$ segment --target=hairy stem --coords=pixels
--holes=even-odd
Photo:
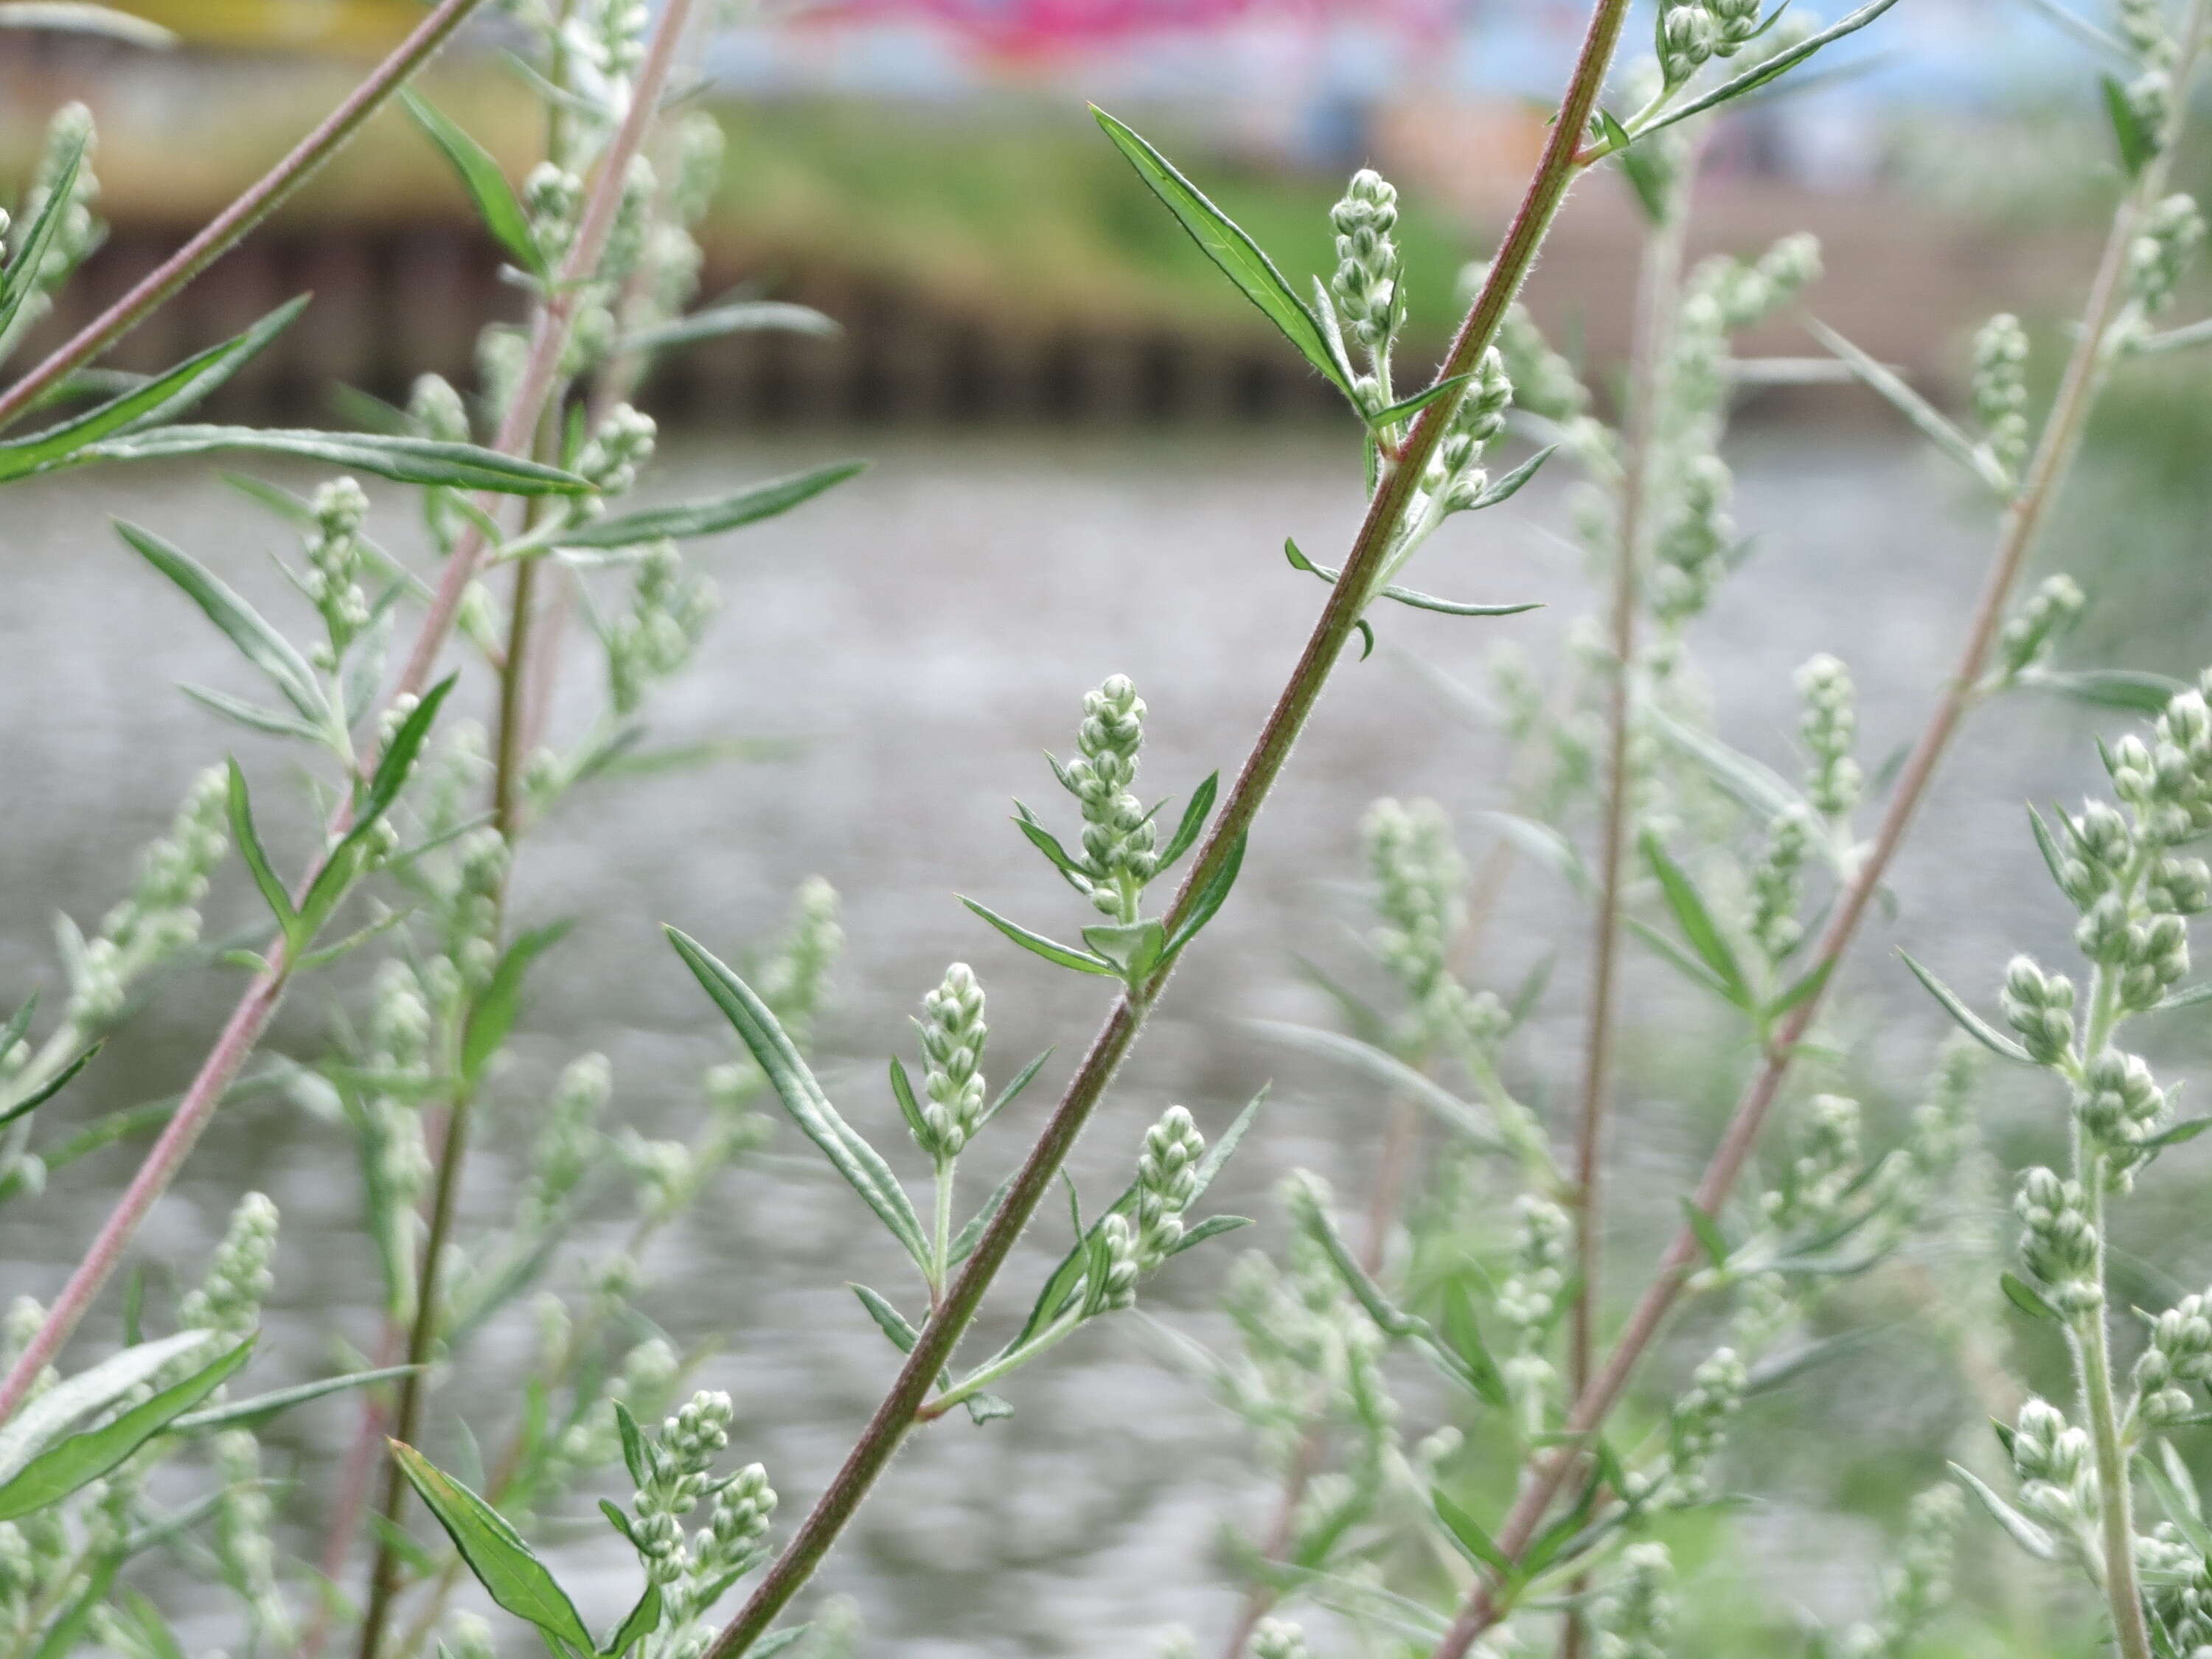
[[[483,0],[444,0],[350,94],[276,165],[185,244],[73,337],[0,394],[0,428],[15,420],[64,377],[94,361],[257,227],[348,141],[447,40]]]
[[[2097,1305],[2085,1315],[2075,1344],[2084,1412],[2094,1449],[2099,1486],[2099,1512],[2103,1562],[2102,1583],[2121,1659],[2151,1659],[2152,1651],[2135,1561],[2131,1481],[2115,1399],[2106,1302],[2101,1293]],[[2077,1171],[2088,1195],[2090,1218],[2097,1237],[2094,1281],[2102,1291],[2105,1285],[2106,1173],[2101,1158],[2090,1152]]]
[[[2087,416],[2112,365],[2112,328],[2124,307],[2127,254],[2146,210],[2163,189],[2174,131],[2149,164],[2116,213],[2090,292],[2081,329],[2020,490],[2004,508],[1992,557],[1952,672],[1910,753],[1868,857],[1839,897],[1813,956],[1824,977],[1778,1026],[1696,1188],[1692,1203],[1710,1216],[1724,1204],[1754,1146],[1801,1042],[1820,1009],[1834,967],[1848,949],[1905,837],[1962,719],[1974,702],[2010,597],[2079,448]],[[1610,1352],[1568,1413],[1565,1432],[1575,1441],[1595,1432],[1615,1407],[1703,1255],[1694,1233],[1686,1225],[1677,1232]],[[1510,1559],[1526,1549],[1577,1462],[1572,1443],[1534,1458],[1495,1540]],[[1458,1659],[1510,1609],[1510,1601],[1487,1581],[1476,1588],[1434,1651],[1434,1659]],[[2185,88],[2201,48],[2209,0],[2192,0],[2176,82]],[[2188,100],[2176,98],[2176,125]]]
[[[1170,971],[1165,969],[1117,1000],[994,1217],[848,1457],[745,1605],[710,1648],[708,1659],[735,1659],[757,1641],[826,1556],[915,1423],[941,1370],[1129,1050]],[[1194,859],[1166,919],[1170,934],[1240,848],[1307,722],[1363,611],[1379,570],[1407,515],[1421,472],[1440,441],[1457,400],[1448,395],[1422,410],[1397,458],[1379,482],[1345,566],[1280,696]],[[1537,167],[1486,279],[1439,371],[1441,378],[1468,374],[1488,348],[1575,176],[1577,146],[1592,116],[1626,11],[1626,0],[1598,0],[1567,92]]]
[[[13,1413],[39,1373],[61,1347],[113,1271],[144,1217],[173,1179],[276,1009],[289,974],[281,942],[264,954],[270,966],[254,977],[188,1088],[183,1101],[35,1334],[0,1383],[0,1422]],[[495,446],[503,453],[520,456],[550,398],[567,342],[577,286],[597,269],[612,228],[629,159],[635,155],[658,102],[692,0],[668,0],[637,82],[633,107],[606,151],[576,236],[534,327],[531,354]],[[434,600],[419,628],[408,665],[383,708],[426,689],[485,544],[482,532],[472,525],[449,557]],[[349,809],[342,805],[331,839],[345,826]]]

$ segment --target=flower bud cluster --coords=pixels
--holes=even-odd
[[[2147,66],[2156,68],[2171,67],[2178,52],[2161,0],[2116,0],[2112,13],[2118,32],[2134,54]]]
[[[531,1169],[522,1202],[522,1226],[532,1234],[551,1224],[560,1209],[588,1172],[601,1146],[599,1122],[611,1093],[611,1065],[605,1055],[592,1052],[575,1058],[562,1071],[532,1146]]]
[[[1398,218],[1396,190],[1371,169],[1362,169],[1353,174],[1344,197],[1330,210],[1338,261],[1330,288],[1346,334],[1364,348],[1373,359],[1386,354],[1399,319],[1400,255],[1392,235]]]
[[[1306,1641],[1302,1627],[1293,1621],[1276,1617],[1267,1617],[1261,1620],[1254,1630],[1252,1643],[1253,1659],[1311,1659],[1311,1651]]]
[[[2068,575],[2057,574],[2045,579],[2029,599],[2003,626],[1996,647],[2005,678],[2009,679],[2047,658],[2055,642],[2076,622],[2086,605],[2086,598],[2078,585]]]
[[[2188,1386],[2212,1381],[2212,1295],[2188,1295],[2151,1321],[2148,1343],[2134,1366],[2133,1379],[2136,1392],[2136,1413],[2153,1429],[2167,1425],[2198,1409]]]
[[[2103,1290],[2098,1276],[2100,1242],[2082,1185],[2039,1165],[2023,1173],[2014,1199],[2014,1210],[2023,1228],[2020,1246],[2027,1269],[2045,1285],[2053,1304],[2069,1316],[2092,1315],[2103,1305]]]
[[[1558,1316],[1571,1269],[1572,1223],[1565,1208],[1535,1194],[1523,1194],[1516,1201],[1511,1267],[1498,1285],[1495,1304],[1498,1316],[1513,1332],[1513,1352],[1500,1363],[1509,1392],[1523,1425],[1540,1429],[1555,1373],[1545,1352],[1546,1338]]]
[[[2077,1525],[2098,1511],[2097,1483],[2090,1437],[2084,1430],[2069,1425],[2062,1412],[2039,1397],[2031,1397],[2018,1412],[2011,1443],[2011,1457],[2024,1508],[2040,1517],[2065,1526]]]
[[[2046,1066],[2058,1065],[2070,1051],[2075,1032],[2074,1009],[2077,993],[2072,981],[2062,975],[2046,975],[2030,957],[2017,954],[2008,964],[1999,1005],[2008,1025],[2019,1036],[2033,1059]]]
[[[1862,1114],[1858,1102],[1838,1095],[1821,1094],[1811,1101],[1809,1116],[1778,1187],[1762,1194],[1761,1207],[1767,1225],[1785,1233],[1820,1231],[1839,1218],[1838,1206],[1863,1169],[1861,1140]]]
[[[1102,1259],[1094,1281],[1086,1287],[1086,1313],[1099,1314],[1123,1310],[1135,1304],[1137,1282],[1140,1273],[1139,1238],[1135,1226],[1121,1213],[1110,1213],[1098,1224]]]
[[[925,1060],[924,1098],[920,1104],[922,1127],[915,1132],[921,1149],[940,1162],[957,1157],[976,1129],[985,1104],[986,1080],[980,1067],[988,1034],[983,990],[969,965],[957,962],[948,966],[940,985],[923,998],[923,1018],[915,1021]]]
[[[2191,1544],[2178,1525],[2168,1520],[2136,1535],[2136,1562],[2155,1628],[2162,1628],[2162,1650],[2198,1659],[2212,1647],[2212,1567],[2201,1549]]]
[[[1972,395],[1975,416],[1984,430],[1986,450],[2008,475],[2016,473],[2026,455],[2029,437],[2026,374],[2029,349],[2027,337],[2016,315],[1999,313],[1984,324],[1974,338]]]
[[[556,1440],[548,1460],[544,1489],[557,1491],[579,1478],[611,1464],[622,1455],[623,1447],[611,1402],[620,1400],[638,1417],[650,1417],[670,1400],[681,1365],[674,1349],[665,1340],[655,1336],[633,1346],[622,1358],[617,1371],[590,1408],[580,1410]],[[556,1366],[565,1362],[568,1337],[566,1310],[550,1296],[540,1306],[550,1305],[550,1328],[541,1346]]]
[[[500,954],[500,908],[512,851],[498,830],[487,827],[464,837],[457,845],[444,920],[444,953],[428,965],[434,1001],[456,1009],[463,999],[483,989],[492,978]]]
[[[727,1445],[733,1408],[728,1395],[717,1391],[700,1391],[664,1422],[659,1435],[645,1439],[642,1478],[633,1496],[631,1535],[651,1581],[667,1587],[684,1578],[692,1565],[682,1523],[708,1492],[713,1460]]]
[[[1183,1237],[1182,1216],[1197,1196],[1199,1169],[1206,1145],[1187,1109],[1174,1104],[1147,1132],[1137,1166],[1135,1215],[1138,1265],[1144,1273],[1155,1270]]]
[[[653,543],[639,562],[629,614],[611,620],[604,634],[611,701],[618,717],[634,715],[655,684],[680,671],[690,659],[719,605],[715,587],[706,577],[689,574],[672,541]]]
[[[2178,191],[2154,204],[2146,216],[2141,230],[2129,247],[2127,271],[2130,294],[2147,316],[2155,316],[2170,303],[2180,279],[2189,267],[2205,234],[2205,221],[2192,197]]]
[[[1672,1589],[1674,1570],[1666,1545],[1648,1540],[1628,1546],[1621,1554],[1619,1577],[1595,1602],[1589,1615],[1596,1659],[1667,1659],[1674,1615]]]
[[[1666,84],[1671,88],[1686,81],[1717,54],[1721,40],[1720,24],[1711,10],[1697,0],[1664,5],[1658,15],[1656,35],[1656,50]]]
[[[195,776],[167,834],[143,849],[132,892],[103,917],[100,935],[87,942],[70,967],[70,993],[65,1017],[80,1032],[96,1033],[121,1015],[133,981],[160,962],[198,940],[202,923],[198,907],[215,867],[228,849],[227,776],[222,768],[210,768]]]
[[[1403,804],[1386,797],[1375,802],[1363,817],[1360,828],[1365,860],[1373,878],[1378,926],[1369,936],[1375,952],[1414,1006],[1423,1036],[1437,1036],[1435,1014],[1441,1011],[1440,995],[1450,981],[1448,957],[1450,945],[1462,921],[1466,873],[1447,813],[1433,800],[1419,799]]]
[[[1750,933],[1771,963],[1779,963],[1792,952],[1803,939],[1804,929],[1798,915],[1802,888],[1802,872],[1814,830],[1811,816],[1804,807],[1793,803],[1771,820],[1765,852],[1750,872]]]
[[[706,1525],[692,1534],[688,1567],[680,1587],[669,1598],[667,1626],[673,1632],[704,1614],[718,1595],[735,1578],[757,1565],[767,1555],[765,1540],[779,1500],[763,1464],[750,1463],[722,1483],[714,1494]]]
[[[295,577],[299,586],[323,618],[328,643],[313,653],[316,662],[327,672],[335,670],[345,651],[370,620],[369,599],[361,582],[367,564],[359,535],[370,506],[366,494],[356,481],[349,477],[334,479],[319,489],[309,505],[313,522],[302,540],[307,568]]]
[[[1133,921],[1138,892],[1157,871],[1157,827],[1133,791],[1141,748],[1146,705],[1127,677],[1116,674],[1085,696],[1083,720],[1078,737],[1079,757],[1060,770],[1060,781],[1078,800],[1085,822],[1078,869],[1071,877],[1103,914]]]
[[[655,170],[647,156],[633,155],[624,172],[623,185],[595,276],[601,284],[617,284],[634,274],[645,254],[651,231],[653,210],[659,191]]]
[[[2212,709],[2208,709],[2206,689],[2199,688],[2176,695],[2156,721],[2151,743],[2130,733],[2112,747],[2106,762],[2116,795],[2135,812],[2137,836],[2148,842],[2170,845],[2212,830]],[[2206,675],[2206,684],[2212,687],[2212,674]]]
[[[1514,401],[1515,389],[1501,354],[1495,346],[1486,350],[1457,404],[1444,437],[1424,473],[1421,488],[1443,515],[1469,509],[1478,504],[1488,486],[1488,477],[1479,463],[1487,446],[1504,427],[1506,413]]]
[[[215,1547],[226,1578],[245,1598],[252,1627],[260,1639],[284,1650],[295,1640],[295,1626],[277,1576],[276,1547],[270,1531],[275,1509],[262,1474],[259,1443],[252,1431],[240,1429],[223,1432],[214,1440],[214,1461],[223,1484],[216,1516]]]
[[[546,269],[558,268],[578,230],[584,198],[583,181],[575,174],[550,160],[537,165],[525,179],[519,198],[527,220],[532,241]]]
[[[601,497],[622,495],[632,488],[641,470],[649,462],[654,451],[658,423],[625,402],[611,410],[579,454],[572,469],[591,484]]]
[[[2123,1190],[2130,1171],[2147,1158],[2141,1143],[2154,1136],[2167,1120],[2168,1103],[2165,1092],[2158,1087],[2147,1064],[2138,1056],[2106,1048],[2087,1064],[2075,1095],[2074,1109],[2086,1137],[2106,1158],[2108,1176]]]
[[[251,1334],[258,1326],[261,1305],[274,1281],[271,1267],[280,1222],[276,1205],[258,1192],[247,1194],[235,1206],[224,1237],[214,1254],[200,1285],[186,1295],[179,1307],[179,1323],[187,1328],[208,1329],[234,1341]]]
[[[1748,1378],[1744,1363],[1735,1350],[1726,1346],[1715,1350],[1693,1372],[1691,1387],[1676,1401],[1669,1417],[1668,1450],[1663,1467],[1655,1473],[1632,1472],[1626,1495],[1655,1508],[1700,1504],[1711,1495],[1706,1468],[1722,1444],[1729,1423],[1741,1408]]]
[[[1729,509],[1733,493],[1733,473],[1717,455],[1700,453],[1686,460],[1672,481],[1665,514],[1654,540],[1652,565],[1648,579],[1650,604],[1662,622],[1674,626],[1703,612],[1725,570],[1738,534]]]
[[[1951,1600],[1957,1534],[1963,1511],[1962,1498],[1955,1486],[1940,1486],[1920,1492],[1907,1506],[1904,1535],[1894,1571],[1886,1577],[1881,1610],[1876,1619],[1853,1626],[1836,1646],[1837,1659],[1902,1659],[1922,1632]]]
[[[1854,683],[1844,664],[1832,655],[1820,653],[1798,669],[1795,681],[1806,706],[1799,730],[1808,754],[1807,793],[1814,809],[1832,821],[1847,817],[1858,803],[1863,785],[1862,771],[1852,754],[1856,736]]]

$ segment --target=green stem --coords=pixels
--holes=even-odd
[[[2129,1458],[2121,1436],[2112,1377],[2105,1284],[2106,1175],[2101,1157],[2092,1152],[2077,1164],[2077,1176],[2084,1184],[2096,1237],[2094,1281],[2100,1291],[2098,1304],[2086,1314],[2075,1345],[2084,1412],[2093,1444],[2098,1476],[2104,1589],[2121,1659],[2152,1659],[2152,1650],[2136,1574]]]
[[[933,1306],[940,1299],[950,1269],[951,1241],[957,1165],[955,1158],[940,1155],[935,1161],[935,1193],[933,1262],[930,1287]]]
[[[1139,1033],[1146,1013],[1164,989],[1172,963],[1117,1000],[992,1220],[845,1462],[746,1603],[711,1647],[706,1659],[735,1659],[756,1643],[812,1576],[912,1428],[939,1375]],[[1423,410],[1400,455],[1382,473],[1343,571],[1165,918],[1170,934],[1240,848],[1304,728],[1370,597],[1379,569],[1413,499],[1421,473],[1441,441],[1458,401],[1449,394]],[[1438,374],[1443,379],[1469,373],[1492,343],[1577,171],[1576,149],[1592,117],[1627,9],[1627,0],[1597,0],[1575,70],[1539,163],[1486,280]]]

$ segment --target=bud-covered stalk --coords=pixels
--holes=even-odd
[[[1059,771],[1061,782],[1078,800],[1085,823],[1081,838],[1082,854],[1070,877],[1103,913],[1125,923],[1137,920],[1139,895],[1158,869],[1156,824],[1132,790],[1138,768],[1146,706],[1127,676],[1114,675],[1085,696],[1076,758]]]
[[[1401,316],[1401,258],[1392,234],[1398,217],[1396,190],[1373,170],[1363,168],[1353,175],[1342,198],[1330,210],[1338,262],[1329,288],[1346,335],[1364,349],[1386,393],[1389,347]]]

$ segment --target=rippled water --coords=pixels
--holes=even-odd
[[[1080,693],[1109,672],[1133,674],[1151,703],[1150,787],[1176,793],[1240,757],[1321,597],[1279,555],[1285,533],[1320,557],[1344,544],[1359,510],[1350,459],[1310,436],[867,437],[847,444],[702,435],[674,443],[660,485],[677,495],[856,449],[878,459],[858,483],[705,553],[727,603],[702,661],[662,705],[656,739],[775,738],[781,757],[595,790],[532,837],[518,879],[522,918],[577,917],[564,971],[546,972],[500,1092],[517,1125],[538,1082],[581,1048],[613,1056],[620,1110],[650,1133],[680,1133],[724,1034],[653,926],[666,919],[734,953],[777,924],[795,884],[818,872],[842,890],[851,943],[823,1065],[850,1116],[897,1143],[879,1056],[909,1042],[902,1013],[951,956],[972,959],[991,985],[997,1070],[1053,1042],[1060,1078],[1105,1004],[1097,986],[1044,973],[959,909],[956,890],[1067,930],[1073,902],[1006,823],[1010,793],[1050,810],[1056,793],[1037,751],[1067,745]],[[1079,1338],[1015,1384],[1011,1422],[939,1426],[902,1456],[821,1582],[860,1600],[878,1650],[911,1656],[1130,1652],[1137,1636],[1175,1620],[1216,1630],[1231,1604],[1212,1540],[1260,1503],[1239,1435],[1134,1321]],[[1225,1194],[1241,1209],[1297,1163],[1353,1177],[1372,1142],[1375,1104],[1338,1077],[1258,1044],[1237,1023],[1255,1012],[1320,1017],[1287,972],[1291,951],[1346,962],[1354,819],[1374,794],[1432,793],[1464,816],[1500,803],[1498,744],[1446,711],[1401,653],[1472,676],[1486,642],[1514,636],[1542,659],[1585,599],[1557,488],[1543,483],[1425,554],[1423,585],[1481,600],[1543,599],[1554,608],[1505,623],[1393,613],[1375,660],[1344,669],[1254,842],[1237,896],[1188,965],[1076,1161],[1094,1193],[1109,1188],[1162,1104],[1188,1100],[1210,1131],[1270,1075],[1279,1099]],[[9,492],[8,603],[0,611],[8,691],[0,962],[10,994],[54,981],[47,923],[57,907],[92,923],[193,770],[234,744],[281,831],[282,755],[213,721],[170,689],[180,678],[245,690],[225,646],[106,529],[108,513],[143,520],[276,606],[277,530],[201,471],[142,468],[40,483]],[[1867,756],[1886,755],[1924,708],[1978,577],[1985,538],[1948,482],[1887,440],[1779,430],[1742,445],[1740,516],[1759,550],[1698,632],[1723,731],[1786,765],[1789,671],[1816,649],[1844,654],[1863,688]],[[787,1133],[778,1160],[735,1174],[653,1255],[651,1309],[680,1340],[716,1343],[697,1376],[738,1401],[738,1449],[768,1462],[792,1516],[817,1490],[894,1368],[843,1281],[898,1287],[900,1263],[848,1194],[807,1169]],[[190,1275],[236,1194],[258,1184],[283,1206],[288,1237],[265,1380],[314,1374],[373,1333],[350,1152],[341,1133],[275,1102],[230,1109],[141,1240],[156,1274]],[[1965,979],[1989,978],[2001,946],[2050,932],[2016,803],[2075,783],[2086,769],[2035,716],[1972,732],[1931,805],[1924,845],[1898,872],[1899,937]],[[219,1016],[224,984],[173,985],[65,1102],[85,1114],[178,1087]],[[1,1235],[14,1287],[50,1291],[124,1170],[114,1154],[66,1170],[41,1202],[12,1206]],[[1548,1024],[1565,1041],[1580,989],[1579,915],[1534,872],[1517,884],[1486,965],[1503,983],[1555,946],[1564,956]],[[1876,1064],[1917,1065],[1934,1029],[1875,950],[1856,970],[1876,1011],[1861,1027]],[[497,1437],[519,1334],[500,1334],[439,1396]],[[1182,1259],[1148,1305],[1198,1334],[1225,1250]],[[514,1135],[490,1133],[473,1170],[471,1207],[496,1213]],[[299,1413],[282,1431],[301,1452],[327,1450],[352,1420],[336,1402]],[[329,994],[311,986],[286,1011],[275,1047],[311,1051]],[[212,904],[216,926],[245,925],[252,909],[234,868]],[[1626,1158],[1683,1157],[1631,1109]],[[628,1578],[578,1564],[593,1602],[612,1606]],[[1044,1106],[1041,1086],[999,1135],[999,1160]],[[291,1510],[312,1522],[322,1486],[311,1462]],[[1632,1006],[1654,1018],[1642,969]],[[1011,1275],[1033,1281],[1042,1244]]]

